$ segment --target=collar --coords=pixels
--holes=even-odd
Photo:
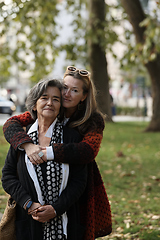
[[[57,121],[57,117],[52,124],[50,126],[47,131],[45,136],[51,138],[52,136],[53,130]],[[38,132],[38,119],[36,119],[35,123],[32,125],[28,132],[28,134],[32,133],[36,131]]]
[[[63,122],[63,126],[65,126],[69,120],[71,118],[67,118],[64,116]]]

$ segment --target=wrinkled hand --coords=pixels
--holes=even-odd
[[[43,222],[46,222],[51,221],[49,220],[55,217],[56,217],[56,213],[54,209],[51,205],[45,205],[40,207],[34,212],[36,213],[32,214],[32,218],[37,221],[45,223]]]
[[[31,213],[31,215],[35,213],[38,208],[42,206],[40,203],[33,202],[33,204],[31,206],[28,210],[28,214],[30,215]]]
[[[28,157],[32,163],[33,164],[35,165],[43,163],[44,161],[48,161],[47,160],[46,148],[39,145],[38,145],[31,143],[25,143],[21,145],[21,149],[22,148],[25,150]],[[38,153],[40,153],[38,152],[42,151],[44,155],[43,157],[39,157]]]

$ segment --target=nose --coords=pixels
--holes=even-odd
[[[47,103],[48,105],[52,105],[53,103],[51,98],[49,98]]]
[[[66,96],[70,96],[70,89],[65,89],[64,93],[65,95]]]

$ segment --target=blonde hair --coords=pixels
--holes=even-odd
[[[85,100],[83,102],[83,108],[84,114],[78,119],[74,120],[70,122],[69,126],[73,128],[76,127],[78,127],[85,123],[91,116],[94,112],[98,112],[96,98],[96,90],[93,82],[90,77],[90,75],[84,76],[82,76],[79,72],[79,70],[75,70],[77,71],[66,71],[64,75],[64,79],[67,76],[71,76],[82,81],[83,83],[83,93],[84,95],[87,94],[87,96]],[[78,112],[78,109],[77,110]]]

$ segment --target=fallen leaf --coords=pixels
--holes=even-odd
[[[125,157],[125,156],[122,151],[118,151],[116,154],[117,157]]]

